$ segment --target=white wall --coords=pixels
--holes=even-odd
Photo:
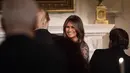
[[[123,11],[119,14],[117,16],[115,21],[117,22],[115,23],[117,27],[119,27],[124,29],[130,34],[130,27],[129,29],[130,25],[130,7],[129,9],[130,5],[129,2],[130,4],[130,0],[123,0]],[[130,35],[129,35],[129,36],[130,36]]]

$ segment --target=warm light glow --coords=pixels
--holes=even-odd
[[[121,58],[119,58],[119,62],[121,65],[124,61],[124,60],[121,56]]]

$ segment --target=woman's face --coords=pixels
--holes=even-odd
[[[73,39],[77,38],[77,34],[75,29],[71,22],[68,22],[68,23],[65,28],[65,32],[68,37],[68,38]]]

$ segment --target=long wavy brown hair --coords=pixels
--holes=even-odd
[[[75,29],[77,34],[78,41],[79,43],[84,41],[84,32],[83,23],[80,17],[76,15],[72,15],[68,17],[65,21],[63,27],[63,33],[64,37],[67,37],[68,39],[68,37],[65,31],[66,27],[66,25],[70,22],[71,22]]]

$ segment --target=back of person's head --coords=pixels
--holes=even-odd
[[[36,20],[34,19],[36,19],[36,15],[37,11],[38,11],[37,6],[33,0],[4,0],[2,7],[3,12],[2,14],[3,18],[2,23],[3,28],[7,34],[9,31],[9,33],[13,33],[13,31],[22,31],[20,32],[24,31],[24,32],[28,30],[33,30],[33,29],[35,25]]]
[[[49,13],[45,10],[46,15],[45,16],[47,22],[51,21],[50,20]]]
[[[111,30],[109,38],[110,40],[109,48],[110,46],[110,48],[113,47],[116,49],[128,49],[129,39],[128,33],[124,30],[120,28],[116,28],[112,30]]]
[[[45,12],[45,16],[46,22],[49,22],[50,20],[49,14],[47,10],[42,7],[43,6],[39,4],[38,6],[39,10],[40,11],[44,11]]]
[[[38,9],[37,18],[36,29],[40,28],[47,29],[48,29],[48,27],[50,19],[49,15],[47,11],[40,7]]]
[[[42,9],[40,10],[42,11],[46,14],[45,15],[44,19],[45,17],[44,21],[44,24],[49,23],[50,19],[49,14],[46,10]]]
[[[74,27],[74,28],[76,31],[78,39],[80,42],[84,41],[84,30],[83,23],[80,17],[76,15],[72,15],[68,17],[65,21],[63,27],[63,33],[66,38],[67,36],[65,32],[66,25],[70,22],[71,22]]]

